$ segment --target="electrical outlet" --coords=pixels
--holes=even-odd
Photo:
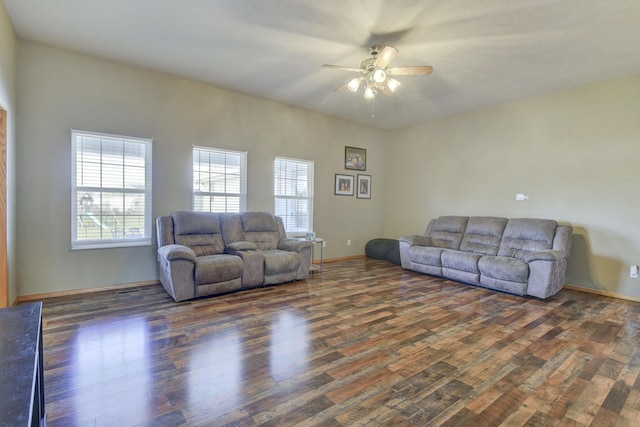
[[[351,241],[349,238],[347,241],[347,245],[350,246],[351,245]]]
[[[639,276],[639,266],[637,265],[631,265],[630,270],[630,277],[633,278],[638,278]]]
[[[322,243],[322,246],[323,248],[327,246],[327,243],[325,239]]]

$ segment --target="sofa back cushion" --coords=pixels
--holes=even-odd
[[[239,214],[244,234],[244,240],[255,243],[258,249],[264,250],[277,249],[280,237],[278,232],[278,228],[274,215],[268,212],[244,212]]]
[[[467,223],[466,229],[460,245],[460,250],[468,252],[486,255],[497,255],[505,227],[508,221],[506,218],[490,217],[470,217]]]
[[[175,243],[189,247],[195,252],[196,256],[202,256],[219,254],[224,253],[225,246],[222,238],[219,215],[215,213],[186,211],[172,213],[173,223],[173,230]]]
[[[498,253],[499,256],[505,256],[521,258],[521,252],[532,252],[552,249],[552,246],[557,226],[557,222],[553,220],[543,219],[535,219],[519,218],[509,220],[505,228]]]
[[[430,237],[432,246],[451,249],[459,249],[468,221],[468,217],[452,216],[441,216],[435,220],[435,221],[428,237]]]
[[[160,216],[156,218],[156,224],[157,242],[159,247],[175,243],[174,237],[173,220],[172,216]]]

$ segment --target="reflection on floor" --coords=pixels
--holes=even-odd
[[[565,290],[547,301],[521,298],[406,271],[385,261],[359,259],[325,265],[324,271],[304,281],[177,304],[158,286],[48,299],[44,304],[45,386],[49,426],[296,425],[509,425],[640,425],[640,304]]]

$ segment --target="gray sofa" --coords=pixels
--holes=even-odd
[[[573,230],[571,226],[560,225],[554,220],[542,219],[483,217],[443,216],[430,221],[424,235],[401,236],[399,244],[402,268],[520,295],[528,295],[544,299],[558,293],[564,285],[566,266],[571,247]]]
[[[156,219],[160,281],[168,293],[177,301],[235,291],[240,289],[304,279],[308,278],[313,243],[286,236],[282,219],[267,212],[247,212],[236,214],[228,214],[182,211],[168,216],[161,216]]]

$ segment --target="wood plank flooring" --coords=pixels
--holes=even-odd
[[[518,297],[406,271],[385,261],[359,259],[326,264],[323,272],[305,281],[175,304],[159,285],[44,300],[45,389],[48,426],[289,426],[294,425],[313,426],[629,426],[640,425],[640,304],[567,290],[546,301]]]

